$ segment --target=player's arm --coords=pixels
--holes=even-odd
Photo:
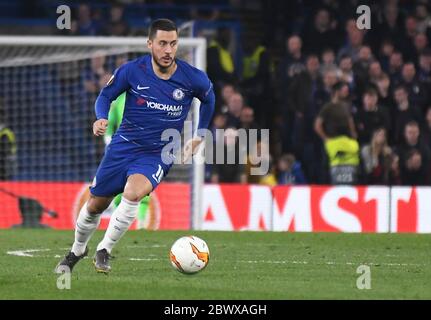
[[[210,123],[215,109],[215,96],[212,83],[210,83],[209,88],[204,94],[202,97],[198,97],[201,102],[199,114],[199,120],[198,127],[197,136],[203,139],[205,135],[201,133],[201,129],[208,129]]]
[[[196,153],[197,149],[202,141],[204,140],[205,134],[203,129],[207,129],[211,121],[215,108],[215,96],[213,86],[207,77],[205,89],[198,93],[197,97],[201,103],[199,113],[199,121],[196,136],[192,139],[186,143],[184,150],[184,159],[187,160],[187,158]]]
[[[104,137],[105,144],[108,145],[111,141],[114,134],[118,129],[121,123],[124,110],[125,98],[126,93],[124,91],[118,98],[111,103],[110,110],[108,116],[108,124]]]
[[[125,64],[117,69],[114,74],[108,82],[106,86],[102,89],[97,98],[95,104],[95,111],[97,119],[93,125],[93,133],[97,136],[104,135],[108,126],[108,118],[111,102],[115,100],[121,93],[127,90],[130,86],[128,80],[128,70],[129,64]]]

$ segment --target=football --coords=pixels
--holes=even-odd
[[[209,255],[210,257],[209,249],[205,241],[195,236],[184,236],[175,241],[171,248],[169,256],[172,266],[177,270],[183,273],[189,274],[196,273],[204,269],[207,265],[209,261]]]

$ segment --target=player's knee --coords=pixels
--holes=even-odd
[[[93,198],[90,198],[87,204],[87,210],[89,214],[101,214],[107,207],[105,203],[102,203],[97,201]]]
[[[147,194],[142,194],[144,193],[140,192],[133,190],[127,190],[123,193],[123,197],[128,200],[134,202],[138,202],[142,200],[145,196]]]

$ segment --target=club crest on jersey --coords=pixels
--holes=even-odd
[[[184,98],[185,94],[182,90],[178,89],[175,89],[173,92],[173,98],[178,101],[182,100]]]

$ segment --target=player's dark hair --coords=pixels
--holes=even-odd
[[[155,36],[158,30],[167,31],[176,31],[178,34],[178,30],[176,25],[172,20],[166,19],[157,19],[151,23],[149,30],[149,38],[150,40],[154,39]]]

